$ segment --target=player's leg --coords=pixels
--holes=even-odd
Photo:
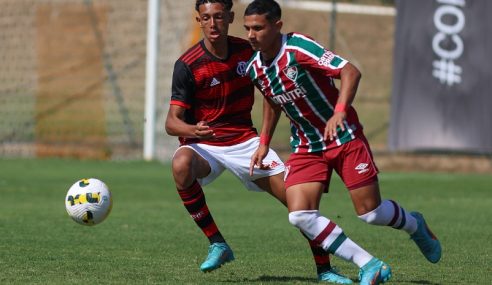
[[[204,193],[201,186],[196,179],[206,177],[211,170],[209,163],[192,149],[187,147],[181,147],[176,152],[172,161],[172,169],[175,182],[179,195],[185,207],[198,226],[208,238],[211,243],[225,241],[217,227],[208,209]]]
[[[379,187],[377,182],[351,190],[350,194],[357,214],[360,219],[369,224],[376,225],[387,226],[407,232],[414,241],[429,262],[436,263],[440,260],[441,254],[441,249],[440,242],[430,230],[421,214],[417,212],[407,212],[398,202],[391,200],[385,200],[381,201],[379,194]]]
[[[175,152],[172,162],[172,169],[175,182],[179,195],[185,207],[194,221],[206,236],[210,243],[208,255],[205,261],[201,266],[200,269],[205,272],[219,268],[224,262],[232,261],[234,257],[232,252],[218,228],[208,208],[204,193],[198,179],[206,177],[212,170],[209,162],[190,147],[181,147]]]
[[[387,226],[407,232],[416,243],[419,248],[424,255],[430,262],[435,263],[439,261],[441,254],[441,248],[439,242],[428,228],[423,217],[420,213],[409,213],[398,203],[392,200],[386,200],[382,201],[377,176],[377,167],[375,166],[368,142],[364,137],[345,144],[344,148],[351,150],[346,154],[338,172],[349,190],[350,194],[356,213],[360,219],[369,224]]]
[[[374,257],[346,236],[342,229],[335,223],[326,217],[322,216],[319,211],[319,204],[325,185],[320,182],[305,182],[307,183],[294,184],[287,187],[287,198],[289,213],[289,222],[300,229],[308,238],[321,246],[326,251],[345,260],[356,264],[360,269],[360,274],[361,284],[378,284],[383,283],[391,277],[391,271],[388,265]]]
[[[254,138],[238,146],[242,152],[233,151],[227,156],[227,163],[224,163],[226,167],[238,177],[249,190],[262,190],[268,193],[274,197],[285,206],[287,207],[285,191],[285,185],[283,180],[284,174],[284,166],[282,161],[274,150],[270,149],[267,155],[263,160],[264,164],[270,166],[266,169],[255,169],[253,177],[249,176],[249,163],[254,152],[258,149],[259,143],[259,138]],[[331,267],[329,253],[324,250],[317,244],[311,241],[303,234],[308,241],[316,266],[318,278],[321,281],[340,284],[353,284],[351,280],[338,273]]]
[[[312,240],[322,246],[325,250],[359,266],[361,275],[361,284],[378,284],[387,280],[391,277],[391,271],[388,265],[375,258],[359,246],[346,236],[341,228],[332,221],[320,214],[318,210],[320,201],[322,194],[328,190],[333,166],[334,159],[330,157],[332,155],[336,157],[336,151],[330,150],[329,152],[306,154],[292,154],[286,164],[288,171],[285,179],[286,191],[289,213],[289,221],[294,225],[299,228]]]
[[[311,240],[301,231],[302,235],[308,240],[316,266],[318,278],[319,281],[324,282],[340,284],[353,284],[353,281],[340,273],[338,270],[331,266],[330,260],[329,253],[322,248],[319,244]]]
[[[342,284],[352,284],[353,281],[342,275],[332,268],[330,262],[329,253],[323,249],[320,245],[313,241],[311,241],[301,230],[301,234],[308,240],[309,244],[317,270],[318,280],[331,283]],[[283,180],[284,172],[278,174],[257,179],[253,182],[270,195],[271,195],[284,205],[287,206],[285,190],[285,185]]]
[[[403,230],[410,234],[414,233],[417,228],[417,220],[412,216],[402,207],[397,203],[391,200],[387,200],[381,201],[378,182],[374,181],[369,184],[350,190],[350,195],[356,212],[359,218],[369,224],[376,225],[381,225],[393,227],[393,228]]]

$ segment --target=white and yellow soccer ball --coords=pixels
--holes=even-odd
[[[74,183],[69,189],[65,199],[65,204],[67,212],[74,221],[80,224],[90,226],[98,224],[105,220],[110,213],[112,208],[112,198],[110,190],[105,183],[98,179],[94,178],[89,178],[87,179],[82,179]]]

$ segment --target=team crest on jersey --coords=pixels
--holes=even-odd
[[[283,72],[290,80],[295,81],[297,78],[298,72],[297,67],[293,66],[289,66],[283,70]]]
[[[237,74],[241,76],[245,76],[246,74],[247,63],[244,61],[239,61],[236,70]]]

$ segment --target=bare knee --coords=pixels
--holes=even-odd
[[[373,183],[350,191],[351,198],[357,215],[363,215],[372,211],[376,209],[381,203],[381,198],[378,183]]]
[[[177,189],[184,189],[190,186],[196,178],[193,174],[193,156],[189,152],[183,151],[178,151],[173,158],[172,163],[172,171],[176,185]]]
[[[209,162],[196,152],[192,149],[187,147],[181,147],[175,154],[173,158],[172,165],[172,169],[175,182],[178,189],[185,189],[188,187],[197,179],[205,177],[211,172],[211,168]]]

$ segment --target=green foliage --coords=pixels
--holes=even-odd
[[[226,174],[206,189],[207,201],[216,221],[235,253],[237,260],[212,273],[204,274],[197,269],[206,255],[208,243],[186,212],[175,190],[169,166],[156,163],[53,160],[20,160],[2,159],[0,163],[0,191],[2,204],[0,210],[0,284],[231,284],[235,283],[258,284],[316,284],[315,270],[308,244],[288,222],[286,210],[266,194],[247,192],[231,174]],[[490,194],[491,176],[414,173],[393,173],[380,175],[383,197],[399,201],[407,210],[418,210],[424,213],[430,225],[443,244],[443,259],[438,265],[428,263],[405,233],[388,228],[365,225],[357,219],[347,194],[338,178],[333,178],[330,194],[323,196],[321,211],[340,225],[351,238],[392,266],[394,274],[391,284],[487,284],[490,262],[492,225],[490,221],[492,198]],[[102,224],[92,227],[79,225],[72,221],[65,212],[63,200],[70,185],[79,178],[96,177],[105,181],[112,191],[114,204],[112,213]],[[358,270],[352,265],[333,257],[332,263],[354,280]]]

